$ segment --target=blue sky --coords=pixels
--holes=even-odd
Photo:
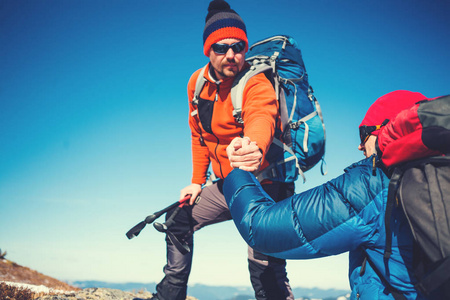
[[[202,31],[209,1],[166,1],[0,0],[0,248],[8,252],[7,258],[61,280],[86,280],[158,282],[161,278],[165,257],[164,236],[149,226],[136,238],[130,241],[125,236],[126,231],[152,213],[177,200],[180,189],[190,183],[191,171],[186,84],[192,72],[208,62],[202,51]],[[309,0],[245,1],[229,0],[230,4],[246,22],[250,43],[275,34],[289,34],[297,40],[301,48],[311,84],[322,107],[327,131],[326,159],[329,175],[321,176],[317,167],[307,172],[307,184],[297,183],[297,193],[338,176],[347,165],[363,157],[357,150],[358,138],[357,128],[366,110],[375,99],[393,90],[404,89],[420,92],[429,97],[449,94],[450,70],[449,48],[450,0],[369,0],[313,1]],[[194,265],[190,282],[219,285],[249,285],[246,260],[246,246],[231,221],[201,230],[196,236]],[[305,261],[288,261],[288,270],[292,286],[348,288],[346,254],[335,257]]]

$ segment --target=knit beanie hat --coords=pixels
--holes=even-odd
[[[209,3],[208,12],[205,22],[205,26],[203,35],[204,55],[209,56],[211,45],[227,38],[236,38],[246,42],[245,52],[248,50],[248,43],[246,27],[242,19],[235,11],[231,9],[229,4],[223,0],[214,0]]]
[[[379,98],[371,105],[366,114],[359,127],[365,125],[370,126],[381,125],[383,121],[387,119],[392,120],[399,113],[403,110],[409,108],[419,101],[426,99],[428,99],[420,93],[403,90],[398,90],[389,93]],[[378,135],[380,130],[377,130],[371,133],[373,135]]]

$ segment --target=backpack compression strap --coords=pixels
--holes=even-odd
[[[274,178],[276,178],[277,174],[276,168],[278,164],[284,163],[288,162],[292,160],[295,160],[296,169],[297,169],[299,173],[302,177],[304,183],[306,180],[306,178],[304,174],[299,165],[297,156],[295,154],[292,149],[275,137],[272,142],[272,143],[276,145],[291,155],[290,157],[280,161],[281,162],[276,162],[272,163],[264,169],[256,174],[255,175],[259,182],[261,182],[266,179],[271,180]]]
[[[423,293],[427,295],[430,291],[434,291],[436,289],[440,287],[450,278],[450,274],[448,270],[450,269],[450,257],[446,257],[440,265],[424,278],[414,286]]]

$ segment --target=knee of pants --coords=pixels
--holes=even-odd
[[[268,267],[269,265],[280,266],[284,267],[286,265],[286,261],[283,259],[276,258],[271,256],[269,256],[258,251],[254,250],[250,247],[248,247],[248,257],[249,263],[252,263]]]
[[[183,207],[174,218],[175,222],[175,223],[170,226],[169,230],[178,238],[182,240],[186,240],[189,235],[192,235],[193,231],[193,222],[191,210],[191,207],[187,206],[189,207]],[[173,209],[166,214],[166,220],[171,216],[175,209]]]

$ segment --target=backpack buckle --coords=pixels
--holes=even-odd
[[[299,122],[295,122],[295,123],[290,122],[289,125],[290,128],[293,129],[298,129],[300,127]]]
[[[241,116],[241,110],[239,109],[237,110],[233,110],[233,117],[235,118],[236,122],[240,123],[238,124],[243,124],[244,122]]]

